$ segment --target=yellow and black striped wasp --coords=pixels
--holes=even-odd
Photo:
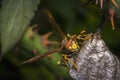
[[[83,41],[88,39],[90,37],[86,34],[84,34],[85,32],[85,30],[81,31],[79,34],[73,35],[69,35],[71,34],[64,35],[64,34],[61,30],[59,26],[58,26],[56,22],[49,11],[47,10],[43,10],[48,16],[48,18],[50,22],[50,24],[51,22],[54,27],[55,25],[54,29],[55,29],[57,33],[60,33],[60,37],[61,36],[63,40],[61,41],[60,48],[55,49],[42,54],[29,59],[30,60],[27,60],[19,64],[20,65],[28,63],[31,63],[40,59],[48,55],[58,52],[62,54],[62,59],[59,63],[58,61],[58,64],[66,65],[65,66],[69,67],[69,64],[68,63],[72,64],[75,69],[77,69],[77,65],[75,63],[71,58],[74,56],[76,56],[79,52],[80,48],[82,45],[82,43]]]

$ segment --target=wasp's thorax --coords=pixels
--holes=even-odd
[[[62,45],[64,45],[64,49],[68,51],[69,52],[75,52],[79,50],[79,48],[80,48],[76,39],[74,36],[70,36],[66,37],[62,42]]]

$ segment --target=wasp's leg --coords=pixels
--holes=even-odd
[[[91,37],[87,34],[83,34],[85,35],[81,35],[76,38],[79,40],[84,40],[82,41],[87,40]]]
[[[64,60],[66,59],[61,59],[63,60],[57,62],[57,64],[70,68],[69,67],[68,61]]]
[[[83,30],[79,33],[82,34],[86,32],[86,30]]]
[[[76,56],[79,52],[79,49],[77,52],[73,52],[69,55],[66,56],[69,58],[71,58]]]
[[[63,54],[62,56],[65,60],[69,62],[73,65],[75,69],[78,69],[78,66],[72,61],[74,60],[70,60],[72,59],[68,58],[66,54]]]
[[[85,34],[82,34],[86,32],[84,29],[83,31],[81,31],[79,35],[78,34],[77,39],[82,40],[80,39],[85,39],[82,37],[87,37],[89,35]]]
[[[90,39],[87,37],[85,38],[81,38],[78,40],[83,40],[84,41]]]

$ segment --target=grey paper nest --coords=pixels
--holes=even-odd
[[[79,52],[78,55],[72,58],[75,63],[77,64],[78,68],[78,70],[75,69],[72,64],[70,64],[70,68],[69,73],[71,76],[73,78],[77,80],[120,80],[120,62],[116,56],[112,53],[106,45],[104,41],[101,38],[100,32],[98,32],[94,34],[93,33],[90,39],[84,42],[82,47]]]

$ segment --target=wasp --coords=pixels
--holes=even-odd
[[[60,35],[63,39],[61,42],[60,47],[56,49],[46,52],[40,55],[36,56],[32,58],[30,58],[30,59],[20,63],[19,65],[25,64],[27,63],[31,63],[40,59],[46,56],[57,52],[57,53],[61,53],[62,55],[62,59],[59,63],[58,61],[58,64],[64,65],[68,67],[69,67],[69,63],[74,65],[72,66],[76,69],[78,69],[78,68],[76,64],[71,58],[75,56],[79,53],[80,48],[82,45],[83,41],[89,39],[89,38],[88,34],[84,34],[85,32],[85,30],[84,30],[79,33],[75,35],[69,35],[71,34],[64,35],[64,34],[61,30],[60,28],[55,21],[51,14],[48,10],[44,10],[45,13],[47,13],[48,17],[53,25],[57,27],[53,28],[57,30],[57,32],[61,33]]]

